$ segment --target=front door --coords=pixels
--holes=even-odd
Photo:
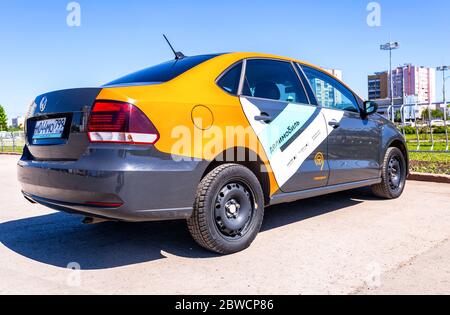
[[[380,139],[380,130],[376,121],[362,118],[357,100],[354,94],[336,79],[321,71],[306,66],[302,66],[320,105],[324,108],[323,111],[330,133],[328,137],[328,154],[330,169],[330,177],[328,185],[334,185],[378,178],[380,167],[379,161]],[[336,119],[338,114],[342,115],[340,119]]]

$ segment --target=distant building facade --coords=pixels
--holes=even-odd
[[[388,89],[389,83],[389,79],[388,72],[384,72],[380,73],[377,73],[373,75],[369,75],[368,78],[368,92],[369,100],[376,100],[385,99],[389,98]]]
[[[420,67],[408,64],[402,67],[397,68],[392,71],[394,104],[413,103],[434,103],[436,100],[436,71],[434,68]],[[385,71],[368,76],[368,95],[370,100],[378,101],[381,104],[390,105],[391,91],[389,72]]]
[[[393,71],[394,87],[393,89],[395,98],[409,97],[415,97],[417,103],[434,103],[436,100],[436,70],[433,68],[419,67],[411,65],[406,65],[406,66],[397,68]]]
[[[22,129],[24,127],[25,119],[24,117],[16,117],[11,119],[11,126],[14,128],[20,128]]]

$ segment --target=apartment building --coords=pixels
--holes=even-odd
[[[409,64],[398,67],[392,71],[394,104],[400,104],[408,102],[423,103],[434,103],[436,100],[436,71],[434,68],[420,67]],[[368,76],[368,95],[370,100],[375,100],[380,101],[383,103],[390,103],[391,94],[390,77],[389,72],[385,71]]]

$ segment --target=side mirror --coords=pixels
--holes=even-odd
[[[364,101],[363,112],[363,116],[366,117],[367,117],[376,113],[377,113],[379,107],[378,104],[372,101],[366,101],[365,103]]]

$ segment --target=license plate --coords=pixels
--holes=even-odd
[[[62,137],[65,129],[66,118],[59,118],[55,119],[51,119],[39,121],[36,124],[34,132],[33,139],[58,139]]]

